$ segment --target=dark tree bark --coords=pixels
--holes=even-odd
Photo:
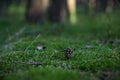
[[[97,6],[96,2],[98,1],[94,0],[89,0],[89,9],[91,10],[89,10],[92,15],[96,14],[96,4]]]
[[[72,22],[73,24],[76,23],[76,0],[51,0],[50,6],[49,9],[49,20],[53,22],[55,22],[64,23],[67,17],[69,18],[71,24]]]
[[[3,14],[8,14],[9,6],[11,5],[12,1],[13,0],[1,0],[0,3],[0,16],[4,15],[2,14],[5,13]]]
[[[64,22],[66,15],[65,17],[66,11],[66,0],[51,0],[51,1],[48,13],[50,14],[48,14],[49,16],[49,20],[52,22],[60,22],[60,23]]]
[[[39,23],[43,23],[46,18],[46,12],[48,4],[48,1],[47,3],[48,0],[27,0],[27,5],[26,10],[27,8],[26,13],[26,19],[28,22]]]
[[[97,10],[95,11],[100,12],[105,12],[108,0],[98,0],[96,1],[96,5],[97,9],[96,7]]]
[[[96,14],[100,12],[107,12],[108,13],[112,11],[114,4],[114,0],[89,0],[90,2],[90,8],[92,6],[93,13]]]
[[[114,5],[114,0],[109,0],[107,1],[106,12],[108,13],[112,12]]]
[[[117,9],[120,9],[120,0],[115,0],[114,3],[115,5],[113,6]]]
[[[66,16],[67,18],[66,13],[68,16],[67,12],[69,13],[70,19],[74,19],[74,23],[76,18],[77,17],[74,17],[76,13],[74,12],[76,12],[76,8],[75,8],[76,6],[75,1],[77,0],[27,0],[27,5],[26,16],[26,20],[30,22],[38,23],[43,22],[46,20],[46,16],[47,17],[49,21],[53,22],[57,22],[61,23],[65,22]],[[74,3],[71,3],[72,2]],[[72,23],[72,20],[71,21]]]

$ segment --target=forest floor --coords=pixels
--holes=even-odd
[[[54,80],[120,80],[120,23],[119,16],[120,12],[115,12],[113,13],[108,15],[102,14],[99,15],[94,17],[86,15],[81,14],[78,19],[78,23],[74,25],[68,24],[67,23],[63,25],[57,24],[53,24],[47,23],[42,25],[38,24],[37,25],[33,24],[29,24],[24,21],[22,20],[24,19],[18,19],[17,16],[13,18],[13,17],[8,18],[0,19],[0,45],[1,43],[0,50],[0,80]],[[64,57],[64,52],[62,52],[62,51],[67,48],[71,48],[73,51],[74,56],[69,59],[66,59],[65,55]],[[38,47],[42,47],[43,46],[47,48],[38,50],[37,46]]]

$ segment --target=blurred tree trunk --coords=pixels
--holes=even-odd
[[[98,8],[97,6],[98,12],[105,12],[106,10],[106,8],[108,0],[97,0],[97,4]]]
[[[77,4],[76,6],[76,0],[67,0],[67,6],[69,13],[69,17],[70,21],[72,24],[76,23],[77,20],[76,15],[76,8]]]
[[[113,8],[114,2],[114,0],[89,0],[89,4],[90,10],[92,13],[93,14],[99,13],[100,12],[111,12]]]
[[[49,20],[53,22],[55,22],[64,23],[66,19],[67,16],[67,14],[71,23],[75,23],[76,21],[76,0],[51,0],[49,11]]]
[[[108,12],[108,13],[112,11],[114,3],[114,0],[97,0],[96,6],[97,4],[96,8],[97,6],[97,11],[100,12]]]
[[[30,22],[36,22],[34,23],[38,22],[36,23],[44,22],[44,21],[46,17],[47,15],[48,17],[51,22],[57,22],[61,23],[65,22],[67,11],[68,11],[70,19],[71,24],[72,23],[75,23],[76,21],[76,0],[27,0],[27,7],[26,16],[26,20]],[[48,13],[47,11],[48,8]],[[49,5],[49,9],[48,7]]]
[[[115,0],[114,3],[116,5],[114,5],[116,9],[120,9],[120,0]]]
[[[82,4],[82,0],[76,0],[77,6],[81,5]]]
[[[0,16],[5,15],[9,15],[9,6],[11,5],[12,1],[13,0],[1,0],[0,3]]]
[[[104,12],[106,8],[107,2],[107,0],[89,0],[90,13],[91,12],[93,14],[97,14],[99,12]]]
[[[106,10],[107,14],[108,13],[112,12],[114,4],[114,0],[108,0]]]
[[[66,7],[65,3],[66,5],[65,1],[67,0],[51,0],[49,10],[48,14],[49,12],[48,16],[49,14],[49,20],[52,22],[58,22],[63,23],[65,21],[66,13]]]
[[[46,12],[48,5],[48,0],[27,0],[27,5],[26,16],[26,20],[29,22],[39,23],[43,23],[46,17]]]
[[[95,14],[96,10],[96,9],[97,5],[96,7],[97,1],[95,0],[89,0],[89,4],[90,14]]]
[[[0,2],[0,18],[2,15],[2,6]]]

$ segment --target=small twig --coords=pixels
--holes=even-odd
[[[22,64],[34,65],[38,65],[36,66],[41,65],[43,64],[39,62],[38,62],[19,62]]]

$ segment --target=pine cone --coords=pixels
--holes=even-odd
[[[66,48],[64,51],[64,54],[67,59],[71,58],[73,56],[73,52],[70,48]]]

